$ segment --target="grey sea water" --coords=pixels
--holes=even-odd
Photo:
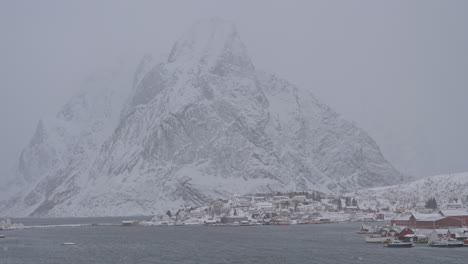
[[[388,249],[379,244],[366,244],[363,236],[355,233],[359,226],[358,223],[337,224],[274,226],[250,226],[246,227],[222,226],[164,226],[142,227],[100,226],[41,228],[35,228],[2,232],[7,236],[0,240],[0,264],[44,264],[55,263],[59,264],[97,263],[101,264],[140,263],[198,263],[202,264],[237,263],[266,263],[270,264],[291,263],[443,263],[465,263],[468,258],[468,247],[447,249],[422,246],[406,249]],[[54,224],[61,224],[101,222],[113,222],[100,219],[61,220]],[[60,245],[64,242],[73,242],[77,245],[67,246]],[[34,219],[27,224],[37,224]]]

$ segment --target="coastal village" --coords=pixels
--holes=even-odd
[[[414,243],[424,243],[434,246],[468,246],[468,209],[461,199],[456,199],[438,206],[434,198],[429,199],[424,205],[419,205],[414,208],[384,208],[378,209],[360,208],[358,202],[352,197],[329,195],[317,192],[296,193],[259,194],[244,196],[235,196],[230,199],[212,201],[200,207],[182,208],[174,212],[169,209],[165,214],[156,216],[149,222],[137,222],[125,221],[123,225],[191,225],[231,225],[235,226],[270,225],[315,224],[350,222],[364,222],[356,233],[367,235],[364,240],[369,243],[385,243],[389,246],[401,247],[414,246]]]
[[[418,205],[414,208],[361,208],[357,200],[352,197],[331,195],[318,192],[292,192],[290,193],[260,194],[240,196],[235,196],[229,199],[206,202],[203,206],[197,207],[181,208],[177,210],[169,210],[164,214],[158,215],[153,218],[152,223],[165,225],[190,224],[273,224],[311,224],[345,222],[359,222],[390,221],[392,226],[404,226],[416,228],[426,228],[461,227],[468,226],[468,217],[467,206],[458,199],[438,206],[433,197],[424,205]]]
[[[164,214],[155,216],[151,224],[173,225],[188,224],[223,225],[224,224],[235,225],[252,225],[259,224],[263,225],[314,224],[337,222],[360,221],[372,221],[388,219],[394,214],[386,211],[379,212],[369,209],[361,209],[356,200],[350,197],[339,197],[318,192],[292,192],[290,193],[276,193],[235,196],[229,199],[221,199],[214,201],[207,202],[203,206],[197,207],[181,208],[177,210],[169,210]]]
[[[459,198],[438,206],[434,198],[429,199],[424,206],[420,205],[415,208],[384,208],[378,209],[360,208],[358,201],[352,197],[330,195],[319,192],[292,192],[290,193],[275,193],[235,196],[229,199],[223,199],[207,202],[202,206],[180,208],[176,210],[167,210],[164,214],[156,215],[150,220],[126,220],[121,222],[121,226],[178,226],[191,225],[224,226],[284,225],[305,224],[324,224],[348,222],[361,222],[361,228],[355,232],[366,236],[362,239],[369,243],[384,243],[398,247],[412,246],[416,243],[434,245],[442,243],[446,246],[468,246],[468,208]],[[0,230],[26,228],[21,224],[13,223],[10,219],[0,221]]]

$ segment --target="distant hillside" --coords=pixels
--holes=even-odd
[[[360,190],[350,195],[355,197],[358,201],[361,208],[380,208],[389,207],[393,209],[402,207],[407,208],[414,208],[421,205],[431,197],[435,197],[439,206],[443,206],[455,200],[466,204],[468,201],[468,172],[433,176],[407,183],[384,187],[379,187]]]

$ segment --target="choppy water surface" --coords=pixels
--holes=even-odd
[[[232,227],[212,226],[171,226],[137,227],[103,226],[36,228],[2,232],[8,237],[0,239],[0,263],[29,263],[33,264],[50,263],[70,264],[79,263],[162,263],[166,264],[175,263],[270,263],[424,263],[464,263],[468,257],[468,247],[447,249],[422,246],[406,249],[395,249],[385,248],[380,244],[368,244],[364,242],[364,236],[355,233],[359,223],[340,224]],[[62,242],[76,242],[74,246],[62,246]],[[80,223],[87,223],[84,218]]]

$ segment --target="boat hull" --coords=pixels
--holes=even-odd
[[[465,245],[463,244],[431,244],[428,246],[435,247],[450,247],[448,248],[457,247],[462,247]]]
[[[366,237],[366,242],[369,243],[390,243],[392,239],[391,237]]]
[[[410,248],[415,246],[411,243],[407,243],[393,244],[390,243],[386,245],[386,247],[391,248]]]

